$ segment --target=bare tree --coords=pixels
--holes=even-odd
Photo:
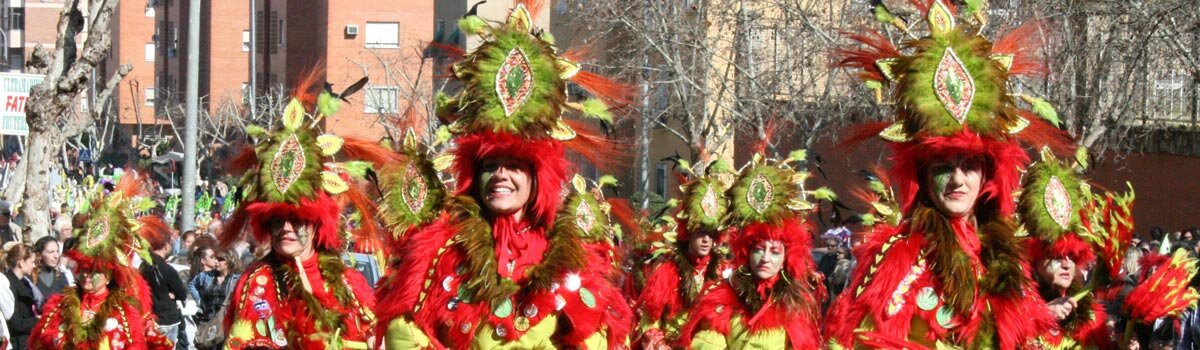
[[[88,87],[88,81],[96,67],[103,62],[111,45],[110,22],[119,0],[66,0],[57,25],[57,38],[53,52],[40,46],[35,49],[29,65],[46,73],[44,82],[33,87],[27,103],[26,116],[30,128],[24,155],[18,166],[16,178],[5,191],[5,199],[20,200],[29,238],[36,238],[49,232],[48,205],[49,197],[48,190],[49,173],[55,162],[57,145],[69,138],[77,135],[93,123],[91,117],[67,112],[75,108],[78,95]],[[99,94],[106,96],[132,68],[130,64],[119,68],[105,86],[106,91]],[[81,46],[77,41],[77,35],[86,31],[87,35]]]

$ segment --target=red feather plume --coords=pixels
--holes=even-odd
[[[865,45],[865,47],[839,48],[834,50],[834,55],[838,61],[832,66],[840,68],[860,69],[859,77],[863,79],[884,82],[886,78],[876,64],[879,59],[900,57],[901,53],[889,39],[874,29],[862,29],[860,33],[842,33],[852,40]]]
[[[1189,287],[1189,282],[1195,275],[1197,271],[1195,259],[1188,257],[1187,252],[1179,250],[1170,259],[1157,264],[1155,270],[1146,280],[1134,287],[1125,300],[1124,309],[1128,316],[1135,320],[1147,323],[1169,315],[1177,315],[1185,309],[1193,305],[1200,298],[1195,289]]]
[[[570,79],[592,95],[617,108],[631,104],[633,99],[636,94],[631,86],[617,82],[601,75],[584,70],[580,70],[577,74]]]
[[[1041,58],[1042,49],[1047,43],[1048,30],[1045,21],[1035,20],[1023,24],[994,43],[991,50],[992,54],[1000,54],[1013,55],[1013,61],[1008,73],[1012,75],[1019,75],[1035,77],[1043,77],[1050,72],[1043,56]]]

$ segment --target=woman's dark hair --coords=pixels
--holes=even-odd
[[[52,242],[59,243],[58,239],[52,236],[47,235],[37,240],[34,244],[33,249],[34,253],[40,254],[45,251],[47,245]]]
[[[69,237],[62,242],[62,247],[61,251],[64,253],[75,248],[78,243],[78,238],[73,236]]]

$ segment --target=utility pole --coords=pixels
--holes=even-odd
[[[256,7],[257,0],[249,0],[250,41],[249,60],[249,95],[248,99],[249,109],[249,117],[252,121],[257,115],[257,102],[256,98],[257,88],[257,68],[256,64],[257,48],[257,15]]]
[[[183,232],[194,229],[195,223],[195,191],[197,176],[197,133],[199,74],[199,53],[200,20],[201,0],[189,0],[189,22],[187,68],[186,107],[184,142],[184,164],[182,178],[183,185],[181,191],[182,201],[180,230]]]

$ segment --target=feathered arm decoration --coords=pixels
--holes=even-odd
[[[1195,289],[1189,287],[1189,282],[1195,275],[1197,271],[1196,260],[1188,256],[1188,252],[1178,249],[1171,259],[1160,263],[1155,266],[1155,270],[1146,280],[1134,287],[1125,300],[1124,310],[1129,320],[1122,343],[1127,344],[1132,332],[1135,321],[1150,323],[1157,319],[1170,315],[1178,316],[1183,310],[1192,306],[1200,298]]]

